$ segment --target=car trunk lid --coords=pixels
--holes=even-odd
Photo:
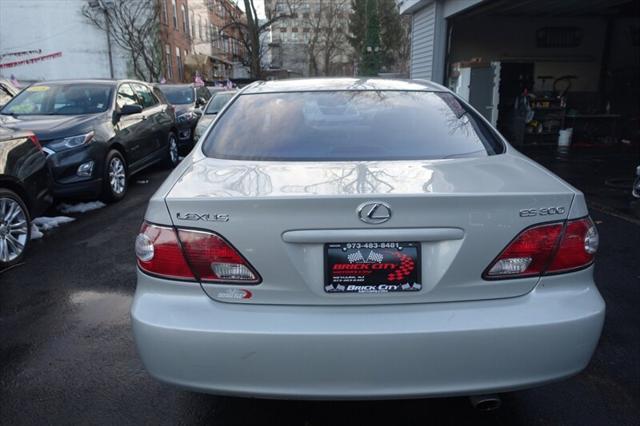
[[[204,291],[214,299],[227,302],[312,305],[420,303],[503,298],[526,294],[536,285],[538,278],[509,279],[498,281],[482,280],[482,272],[509,242],[523,229],[536,223],[566,219],[574,194],[573,189],[534,163],[517,155],[504,154],[480,158],[419,161],[357,162],[256,162],[204,159],[189,165],[165,198],[174,226],[212,231],[224,237],[242,254],[261,276],[262,282],[256,285],[221,284],[202,284]],[[396,280],[396,284],[419,284],[410,291],[362,292],[332,292],[328,286],[327,275],[335,283],[333,268],[352,268],[348,264],[373,264],[360,258],[390,257],[396,249],[366,243],[398,243],[412,259],[396,262],[394,268],[413,266],[418,274],[415,282],[407,283]],[[361,218],[360,207],[377,203],[390,210],[391,217],[381,223],[366,223]],[[557,207],[556,213],[544,217],[523,215],[521,210]],[[345,252],[343,260],[329,262],[328,253],[338,254],[340,249]],[[339,243],[365,244],[349,251]],[[374,212],[374,217],[386,213]]]

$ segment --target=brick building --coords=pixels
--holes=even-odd
[[[200,74],[202,78],[209,81],[240,77],[239,70],[243,69],[245,50],[240,40],[239,28],[232,23],[242,20],[244,15],[238,7],[228,0],[164,0],[159,0],[161,7],[161,36],[167,52],[172,52],[171,56],[165,53],[165,62],[172,66],[167,68],[166,81],[193,81],[196,73]]]
[[[158,0],[159,4],[160,36],[164,52],[163,61],[165,72],[164,78],[168,82],[184,82],[188,81],[185,71],[185,62],[192,49],[191,26],[189,18],[189,4],[188,0]]]

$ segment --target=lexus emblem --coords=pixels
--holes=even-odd
[[[362,221],[369,224],[380,224],[386,222],[390,219],[392,214],[390,206],[387,203],[378,201],[373,201],[371,202],[367,202],[362,204],[357,208],[357,212],[360,219]]]

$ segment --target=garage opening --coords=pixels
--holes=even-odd
[[[610,199],[604,198],[604,203],[624,203],[619,207],[633,210],[640,218],[640,207],[631,202],[631,186],[640,158],[640,2],[624,0],[535,0],[487,0],[447,19],[446,84],[468,101],[496,126],[511,143],[587,192],[612,193]],[[623,189],[625,197],[614,197],[615,191]],[[566,173],[578,175],[569,177]]]

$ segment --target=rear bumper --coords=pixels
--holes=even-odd
[[[597,344],[603,324],[605,305],[592,280],[590,268],[570,275],[545,278],[545,282],[525,296],[500,300],[385,306],[282,306],[227,304],[211,301],[197,285],[175,283],[150,277],[138,271],[138,285],[132,309],[133,330],[139,353],[148,371],[159,380],[193,390],[211,393],[281,398],[335,399],[391,398],[460,395],[508,391],[543,384],[576,374],[587,365]]]

